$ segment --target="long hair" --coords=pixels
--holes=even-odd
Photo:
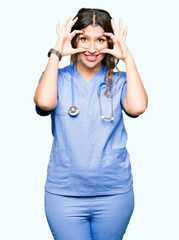
[[[74,18],[78,17],[78,19],[74,26],[72,27],[71,32],[75,30],[80,30],[85,28],[90,25],[97,26],[101,26],[104,30],[105,32],[109,32],[113,33],[113,30],[111,24],[111,18],[110,14],[106,11],[101,9],[83,8],[79,10],[77,14]],[[105,91],[104,94],[106,97],[110,97],[115,93],[109,94],[107,93],[110,88],[111,88],[113,81],[112,77],[113,73],[113,69],[116,68],[119,72],[120,73],[119,69],[117,67],[118,61],[120,60],[109,54],[106,54],[102,62],[107,69],[106,74],[107,86]],[[73,38],[71,43],[73,48],[76,48],[77,44],[77,36],[76,34],[74,38]],[[109,50],[113,48],[113,43],[109,36],[107,38],[108,46]],[[75,55],[71,55],[71,64],[73,64],[77,59],[77,54],[73,54]]]

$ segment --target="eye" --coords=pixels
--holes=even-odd
[[[97,40],[101,43],[105,42],[105,39],[101,38],[100,38]]]
[[[86,37],[82,37],[79,39],[83,42],[86,42],[87,40],[87,38]]]

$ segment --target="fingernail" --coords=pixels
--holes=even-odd
[[[104,33],[105,33],[105,31],[101,32]]]
[[[83,33],[84,32],[86,31],[82,29]]]

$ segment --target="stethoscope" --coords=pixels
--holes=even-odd
[[[74,68],[76,61],[75,61],[72,66],[71,71],[71,87],[72,101],[72,105],[69,109],[68,112],[70,116],[74,117],[78,115],[79,114],[79,110],[77,106],[75,106],[75,102],[74,87]],[[110,120],[114,120],[113,113],[113,100],[111,95],[111,116],[109,117],[105,117],[102,110],[102,106],[101,102],[100,93],[101,86],[106,85],[107,85],[106,78],[105,78],[104,82],[100,83],[99,84],[97,89],[97,93],[99,100],[100,108],[101,118],[104,119]],[[104,65],[103,66],[104,76],[106,76],[106,69]]]

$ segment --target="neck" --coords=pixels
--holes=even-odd
[[[102,69],[102,63],[100,63],[96,66],[94,68],[90,68],[84,65],[79,61],[77,61],[75,65],[75,67],[77,70],[78,71],[81,73],[86,80],[87,81],[89,81],[92,77],[94,75],[100,70]]]

